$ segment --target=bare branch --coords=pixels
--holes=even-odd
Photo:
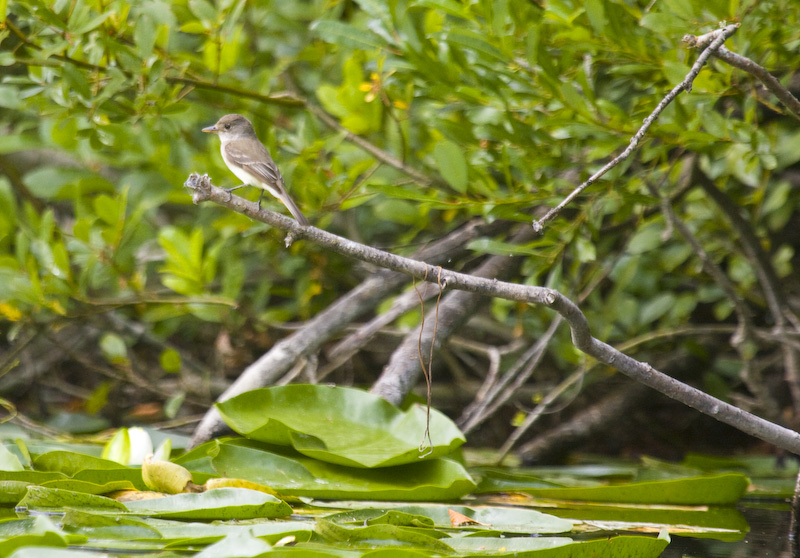
[[[734,34],[738,28],[740,24],[733,24],[716,31],[716,35],[709,45],[700,54],[686,77],[665,96],[649,116],[645,118],[642,125],[631,139],[627,148],[576,188],[557,206],[551,209],[540,219],[533,222],[533,228],[538,234],[542,231],[545,225],[554,218],[576,197],[610,170],[626,159],[638,148],[639,144],[651,126],[669,104],[683,91],[690,92],[694,80],[711,54],[723,44],[725,40]]]
[[[237,379],[217,400],[222,401],[238,394],[274,383],[291,369],[299,359],[312,357],[320,347],[360,315],[376,306],[388,293],[404,284],[408,279],[402,275],[385,271],[373,274],[363,282],[289,336],[283,339],[243,371]],[[463,250],[466,244],[485,230],[487,226],[472,223],[435,242],[419,251],[419,256],[445,260],[450,256]],[[202,443],[220,432],[224,425],[218,412],[212,407],[195,430],[191,445]],[[237,207],[245,207],[250,203],[234,195],[228,202],[229,194],[224,190],[212,187],[206,176],[198,180],[212,190],[216,201],[223,201]],[[293,220],[263,209],[262,216],[276,219],[284,229],[291,228],[295,238],[302,237],[298,231],[304,229]]]
[[[366,246],[310,226],[303,227],[290,218],[265,209],[259,209],[256,203],[246,201],[212,185],[207,175],[192,174],[184,185],[193,191],[192,199],[196,203],[209,200],[272,226],[289,231],[298,239],[306,239],[337,253],[409,275],[422,280],[440,278],[445,287],[522,302],[545,305],[559,313],[569,324],[573,342],[578,349],[634,379],[666,395],[755,437],[794,453],[800,453],[800,434],[751,414],[702,392],[656,370],[649,364],[635,360],[592,336],[587,318],[572,301],[554,289],[510,283],[456,272]]]
[[[720,46],[713,54],[717,58],[726,62],[730,65],[751,74],[762,82],[766,88],[770,91],[780,100],[793,116],[800,119],[800,101],[789,92],[766,68],[747,58],[731,51],[724,46]],[[703,48],[708,42],[709,33],[701,36],[685,35],[683,41],[692,47]]]

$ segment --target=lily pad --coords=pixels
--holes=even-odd
[[[268,451],[259,443],[246,440],[240,440],[208,447],[215,455],[211,460],[213,467],[221,474],[232,477],[242,478],[268,486],[283,494],[331,499],[336,498],[368,498],[374,500],[436,501],[457,499],[471,492],[475,486],[474,482],[460,463],[444,458],[425,460],[412,464],[370,470],[353,468],[336,465],[301,456],[291,457]]]
[[[253,520],[238,520],[227,522],[202,523],[148,518],[143,518],[144,522],[152,528],[158,531],[163,539],[171,541],[165,547],[170,548],[191,545],[210,544],[218,541],[228,535],[234,535],[247,533],[264,540],[270,544],[274,544],[286,537],[293,537],[295,541],[306,542],[311,538],[314,531],[314,523],[309,521],[275,521],[258,518]]]
[[[161,498],[128,502],[126,506],[133,513],[156,517],[180,519],[230,519],[269,518],[284,517],[291,514],[291,508],[284,502],[268,494],[253,490],[237,488],[220,488],[197,494],[179,494]]]
[[[646,558],[657,558],[669,543],[669,536],[654,537],[625,535],[585,541],[573,541],[567,538],[551,537],[533,538],[529,537],[505,538],[465,537],[449,539],[449,545],[462,555],[467,556],[513,556],[517,558],[592,558],[596,557],[619,558],[627,557]]]
[[[723,505],[735,503],[744,495],[750,482],[746,476],[738,473],[727,473],[661,480],[612,484],[586,483],[582,486],[559,486],[540,477],[523,474],[503,473],[493,470],[484,470],[484,476],[477,489],[477,493],[500,492],[524,492],[540,498],[575,501],[689,505]]]
[[[360,543],[368,544],[377,541],[395,541],[400,545],[408,545],[428,549],[439,553],[450,554],[454,551],[449,545],[439,540],[444,533],[438,533],[432,529],[426,529],[412,528],[386,524],[371,525],[364,527],[345,526],[320,518],[317,522],[316,530],[319,535],[330,542],[345,542],[356,547]]]
[[[18,506],[37,509],[42,508],[82,507],[96,509],[112,509],[126,511],[126,506],[116,501],[102,496],[62,489],[30,485],[23,499],[19,501]]]
[[[292,447],[302,454],[326,462],[353,467],[369,468],[382,467],[418,462],[422,457],[433,459],[450,453],[465,442],[464,436],[451,420],[437,410],[431,410],[431,429],[432,447],[429,453],[421,454],[419,447],[426,429],[426,412],[424,407],[414,404],[406,410],[401,410],[380,397],[357,389],[316,385],[290,385],[253,390],[216,404],[224,420],[234,431],[246,437],[268,443]]]
[[[407,505],[403,504],[371,509],[363,509],[337,513],[325,518],[338,523],[347,522],[370,524],[389,512],[401,512],[411,517],[421,517],[429,520],[436,528],[475,530],[483,530],[490,529],[504,533],[547,534],[569,532],[573,527],[573,522],[533,510],[521,508],[510,508],[487,506],[467,506],[432,504]],[[463,523],[454,526],[453,513],[465,519]]]

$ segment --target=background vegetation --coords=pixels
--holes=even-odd
[[[730,20],[743,24],[727,47],[760,63],[792,89],[800,62],[800,4],[787,1],[680,0],[636,1],[417,0],[334,2],[23,0],[0,5],[5,22],[0,31],[0,311],[3,321],[2,395],[26,414],[50,418],[60,409],[102,416],[117,422],[182,418],[203,410],[232,378],[296,325],[316,315],[375,271],[301,241],[285,250],[281,233],[217,206],[193,206],[183,183],[190,171],[208,173],[219,187],[236,184],[220,158],[217,141],[199,131],[227,112],[246,114],[272,153],[299,205],[317,227],[405,255],[474,220],[495,224],[445,265],[472,271],[489,255],[514,255],[513,282],[554,287],[581,304],[596,337],[764,417],[794,426],[800,410],[797,298],[800,133],[795,119],[753,77],[715,59],[658,119],[638,153],[590,188],[536,238],[519,233],[623,148],[664,95],[685,76],[697,54],[681,43],[683,34],[703,34]],[[517,410],[527,411],[577,370],[558,406],[558,422],[587,423],[581,408],[591,404],[614,434],[612,450],[629,443],[619,425],[663,424],[646,429],[650,452],[674,446],[697,416],[678,417],[651,393],[614,378],[576,351],[563,325],[549,340],[545,356],[507,406],[478,432],[465,413],[460,423],[480,443],[501,443]],[[511,370],[554,319],[550,310],[487,299],[435,358],[434,386],[447,386],[433,402],[457,417],[476,394],[487,393],[486,373]],[[371,385],[401,336],[421,319],[418,306],[396,320],[325,380],[344,384]],[[387,312],[397,292],[388,293],[372,313]],[[543,456],[543,437],[533,439],[527,450]],[[255,200],[257,190],[236,192]]]

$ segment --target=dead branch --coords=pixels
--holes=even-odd
[[[192,174],[184,185],[191,190],[194,202],[211,201],[282,230],[288,231],[297,239],[306,239],[337,253],[402,273],[421,280],[441,278],[441,282],[448,288],[521,302],[543,305],[559,313],[569,323],[573,343],[578,349],[634,379],[697,410],[746,433],[794,453],[800,453],[800,434],[751,414],[700,391],[658,371],[648,364],[624,354],[592,336],[587,318],[573,302],[556,290],[543,287],[514,284],[452,271],[425,262],[399,256],[344,238],[310,226],[304,227],[288,217],[258,207],[256,203],[242,199],[212,185],[207,175]],[[311,321],[322,327],[320,316]],[[338,319],[336,313],[324,320]]]

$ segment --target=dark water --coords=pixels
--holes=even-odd
[[[792,558],[789,546],[790,510],[788,504],[768,505],[744,502],[739,508],[746,518],[751,529],[742,541],[726,542],[707,539],[688,538],[673,536],[672,541],[660,558]]]

